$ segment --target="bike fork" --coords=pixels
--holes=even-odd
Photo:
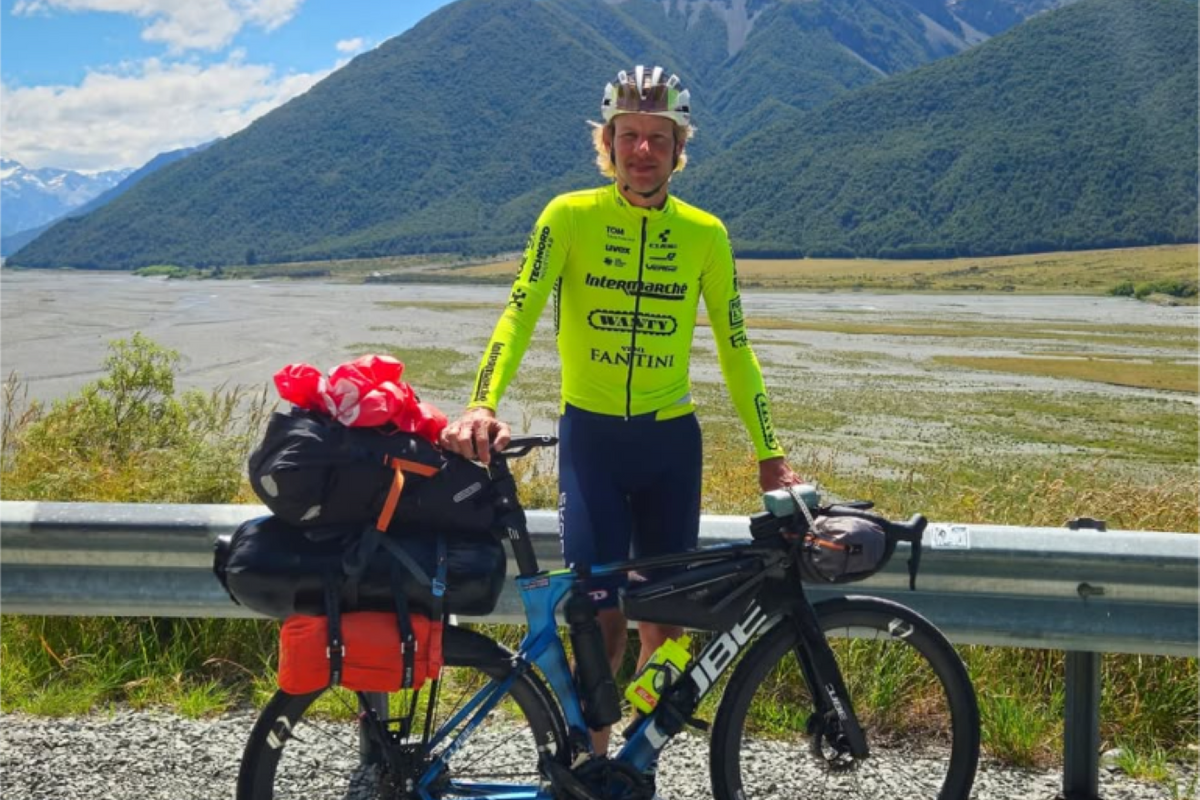
[[[810,720],[810,734],[824,736],[831,723],[839,735],[832,743],[840,750],[844,749],[855,759],[865,759],[869,754],[869,747],[854,710],[850,696],[833,652],[817,620],[816,612],[805,597],[795,605],[790,617],[798,638],[795,653],[813,697],[814,711],[822,728],[814,731]]]

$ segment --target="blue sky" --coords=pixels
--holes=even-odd
[[[303,92],[354,57],[398,35],[450,0],[0,0],[0,154],[32,168],[53,167],[92,171],[140,166],[158,153],[230,135],[282,103]]]

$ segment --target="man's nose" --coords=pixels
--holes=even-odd
[[[635,150],[641,152],[648,152],[651,150],[650,139],[642,137],[638,140],[635,146]]]

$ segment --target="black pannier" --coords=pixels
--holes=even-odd
[[[249,458],[249,478],[255,493],[274,514],[292,525],[310,527],[383,521],[391,531],[432,530],[458,534],[483,533],[489,531],[495,515],[489,477],[485,467],[455,456],[447,457],[424,438],[388,427],[348,427],[317,413],[295,408],[289,413],[273,413],[263,440]],[[388,505],[389,493],[399,493],[399,501],[392,514],[382,514]]]
[[[644,582],[631,582],[621,593],[621,606],[627,619],[706,630],[718,630],[730,627],[740,619],[761,580],[765,579],[769,570],[758,557],[748,556],[714,564],[701,564]]]
[[[440,534],[411,532],[402,537],[389,536],[384,546],[375,547],[356,581],[346,578],[347,565],[361,536],[372,534],[355,526],[322,530],[319,539],[277,517],[269,516],[246,521],[231,536],[219,539],[213,569],[233,599],[260,614],[282,619],[294,614],[324,615],[326,582],[331,581],[339,588],[341,611],[366,610],[393,611],[396,607],[392,592],[391,569],[396,559],[407,572],[403,585],[411,609],[431,615],[432,595],[430,580],[436,576],[440,536],[445,557],[446,588],[441,612],[483,617],[493,611],[505,583],[506,559],[502,545],[491,534],[446,536]],[[412,574],[415,566],[424,576]]]

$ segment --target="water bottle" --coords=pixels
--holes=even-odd
[[[601,629],[597,621],[596,609],[590,597],[581,590],[575,590],[566,602],[564,610],[575,659],[576,682],[578,687],[585,721],[592,730],[600,730],[619,720],[621,716],[619,694],[608,658]]]
[[[625,694],[626,698],[636,709],[644,714],[649,714],[655,709],[663,692],[683,674],[691,660],[689,636],[685,635],[676,640],[668,639],[659,647],[627,688]]]

